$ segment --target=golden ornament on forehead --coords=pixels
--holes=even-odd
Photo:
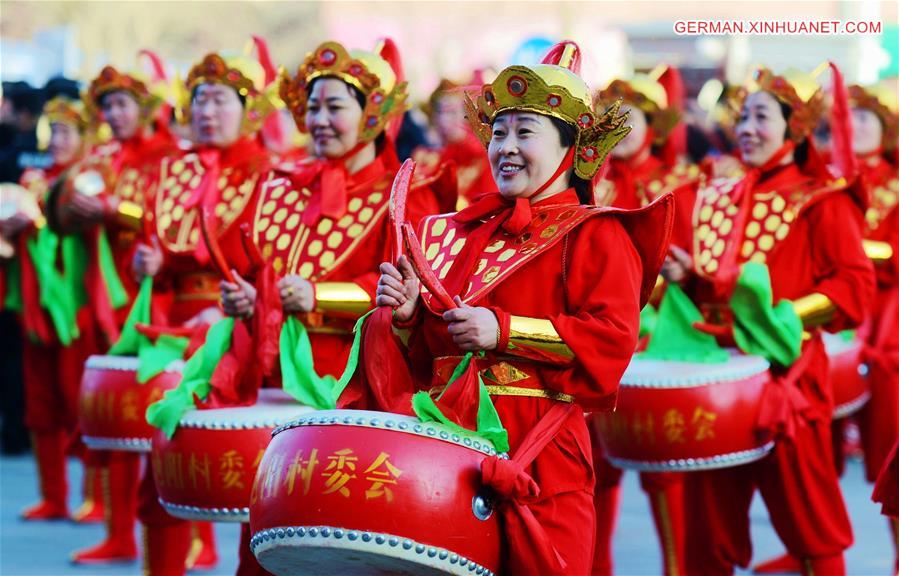
[[[305,121],[310,87],[317,78],[336,78],[357,89],[366,98],[360,128],[360,141],[367,142],[375,139],[395,116],[402,114],[406,110],[407,82],[398,82],[394,69],[380,54],[383,50],[383,46],[376,47],[374,52],[358,50],[349,51],[337,42],[330,41],[322,44],[307,55],[293,79],[284,72],[279,94],[291,112],[300,132],[309,132]]]
[[[485,145],[489,144],[493,123],[499,114],[511,111],[531,112],[556,118],[574,127],[577,134],[575,145],[574,173],[583,180],[592,178],[611,149],[627,135],[631,128],[626,125],[627,113],[619,114],[621,102],[616,101],[606,108],[594,110],[590,89],[576,71],[579,67],[580,55],[578,46],[572,42],[563,42],[552,48],[544,63],[531,66],[512,66],[503,70],[492,83],[483,86],[476,104],[466,97],[469,119],[475,132]]]
[[[848,87],[848,93],[850,107],[868,110],[875,114],[883,125],[882,146],[885,151],[894,151],[899,143],[899,106],[896,93],[892,91],[884,84],[870,86],[852,85]]]
[[[746,98],[750,94],[758,92],[767,92],[791,109],[792,113],[788,122],[790,139],[799,144],[811,135],[825,111],[824,93],[816,79],[829,65],[825,62],[820,65],[810,74],[794,69],[787,70],[782,75],[776,75],[768,68],[760,67],[754,73],[750,81],[735,91],[731,97],[731,107],[734,114],[739,115]]]
[[[191,119],[191,105],[195,89],[204,84],[220,84],[234,89],[244,102],[244,118],[242,128],[243,134],[250,134],[259,130],[268,115],[276,111],[279,104],[276,92],[276,83],[266,86],[265,71],[259,62],[247,56],[224,56],[211,52],[191,68],[184,83],[176,80],[174,89],[177,95],[178,107],[176,113],[180,122],[189,123]]]

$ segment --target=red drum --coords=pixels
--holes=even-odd
[[[436,423],[422,423],[415,418],[380,412],[348,410],[327,410],[304,417],[276,431],[257,472],[250,508],[251,548],[264,569],[278,575],[310,573],[351,574],[495,574],[499,566],[501,538],[500,527],[491,502],[481,482],[480,462],[496,453],[491,443],[475,435],[461,434]]]
[[[711,364],[633,359],[621,380],[616,412],[594,414],[606,456],[616,467],[646,471],[691,471],[730,467],[748,463],[763,458],[774,446],[772,437],[760,437],[756,425],[763,391],[770,378],[768,371],[769,364],[764,358],[733,353],[728,363]]]
[[[159,430],[153,437],[152,459],[155,483],[158,491],[160,503],[171,515],[188,520],[223,522],[248,522],[250,494],[257,467],[270,440],[274,429],[314,409],[300,404],[281,389],[261,389],[255,406],[193,410],[184,415],[173,437],[169,439]]]
[[[79,403],[79,420],[84,442],[90,449],[149,452],[156,429],[146,422],[145,414],[148,406],[161,398],[164,392],[177,386],[181,379],[181,372],[184,362],[179,360],[172,362],[166,370],[142,385],[136,381],[139,360],[135,357],[92,355],[86,362],[81,384]]]
[[[864,344],[858,339],[847,340],[840,334],[823,333],[823,339],[830,363],[830,375],[834,399],[834,407],[833,418],[837,419],[846,417],[856,412],[864,406],[870,398],[870,393],[866,376],[869,367],[860,360]]]

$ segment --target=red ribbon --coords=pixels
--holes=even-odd
[[[296,182],[298,187],[307,187],[312,186],[312,195],[307,206],[302,215],[304,224],[311,227],[316,224],[322,216],[337,220],[346,214],[348,194],[347,182],[350,177],[346,168],[346,162],[362,150],[369,142],[359,142],[347,153],[336,159],[322,160],[317,163],[306,173],[301,181]]]
[[[220,173],[220,165],[221,151],[217,148],[212,147],[199,150],[198,155],[205,172],[199,185],[185,203],[185,209],[205,210],[209,218],[206,223],[211,234],[215,234],[217,230],[218,218],[215,214],[215,208],[220,199],[220,190],[218,184]],[[199,240],[193,254],[199,264],[204,265],[209,262],[210,256],[205,242]]]
[[[786,374],[776,377],[766,385],[762,394],[761,405],[756,428],[770,433],[777,438],[790,441],[795,437],[796,430],[805,423],[820,419],[820,413],[814,409],[798,385],[800,379],[806,372],[817,349],[823,345],[819,342],[807,345],[801,356],[789,369]]]
[[[498,510],[502,517],[507,550],[511,551],[507,558],[508,562],[504,572],[511,574],[556,574],[564,571],[567,565],[529,506],[540,497],[540,488],[526,470],[538,455],[555,436],[567,420],[576,415],[573,404],[556,403],[526,436],[511,459],[504,459],[494,456],[484,459],[481,465],[482,479],[499,497]]]

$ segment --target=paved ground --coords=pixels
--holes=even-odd
[[[102,534],[102,526],[80,526],[67,522],[41,523],[22,523],[17,517],[19,511],[36,499],[33,462],[30,457],[0,458],[0,576],[34,575],[136,575],[141,573],[139,564],[99,568],[83,568],[71,566],[67,561],[70,551],[98,542]],[[871,487],[864,483],[861,468],[857,462],[851,462],[842,483],[856,531],[856,544],[848,551],[847,558],[850,575],[888,575],[892,563],[892,551],[885,522],[870,499]],[[619,524],[615,545],[617,573],[623,575],[652,575],[660,572],[660,561],[647,503],[638,486],[636,474],[626,474]],[[782,548],[770,526],[766,511],[757,498],[751,515],[756,560],[781,552]],[[219,524],[217,530],[221,563],[212,574],[233,574],[236,565],[238,532],[236,526]],[[71,462],[69,469],[74,494],[79,493],[78,464]]]

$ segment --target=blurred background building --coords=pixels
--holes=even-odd
[[[24,2],[3,0],[0,4],[0,72],[3,82],[24,80],[36,86],[57,75],[86,79],[107,63],[128,68],[134,66],[137,49],[150,47],[160,54],[173,72],[182,72],[208,50],[241,51],[252,33],[267,37],[276,63],[292,69],[320,41],[334,38],[351,46],[368,47],[384,34],[394,38],[401,49],[413,97],[424,98],[442,77],[465,77],[474,68],[500,68],[514,60],[533,59],[550,43],[564,37],[577,40],[585,50],[584,75],[596,87],[613,77],[666,62],[682,67],[689,89],[696,91],[709,76],[736,83],[744,78],[751,65],[762,62],[776,69],[794,66],[810,69],[826,59],[836,60],[849,81],[871,82],[899,74],[899,3],[876,0],[849,0],[750,2],[685,2],[671,1],[547,2],[497,1],[471,2],[331,2],[231,1],[177,2],[160,0]],[[673,24],[679,20],[702,19],[761,20],[866,20],[883,22],[882,34],[799,36],[677,36]]]

